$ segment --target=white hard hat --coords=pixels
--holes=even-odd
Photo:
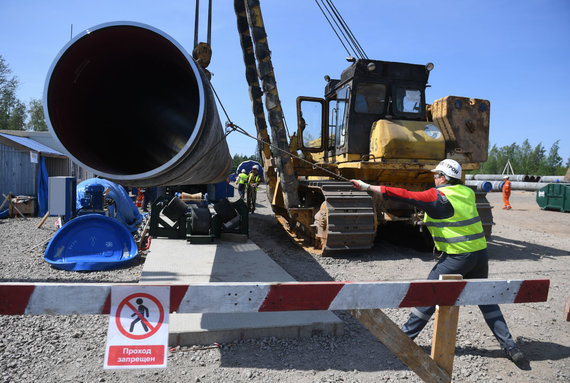
[[[245,173],[246,171],[247,170],[243,169],[242,168],[241,173]]]
[[[438,164],[436,168],[431,171],[435,173],[442,173],[446,176],[451,178],[460,179],[462,172],[461,165],[457,161],[450,159],[445,159]]]
[[[510,176],[506,175],[502,178],[505,179],[509,179],[509,177]]]
[[[255,165],[251,168],[254,169],[258,170],[259,169],[258,165]]]

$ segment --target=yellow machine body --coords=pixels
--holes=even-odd
[[[370,156],[374,158],[397,159],[411,159],[440,160],[445,157],[445,139],[439,127],[433,123],[421,121],[391,120],[386,120],[382,119],[375,122],[372,127],[370,141]]]

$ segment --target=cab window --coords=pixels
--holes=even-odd
[[[335,134],[335,142],[336,146],[340,147],[344,146],[347,126],[350,89],[350,86],[347,85],[337,92],[336,99],[332,101],[329,109],[331,114],[329,120],[332,126],[334,124]]]
[[[322,100],[306,99],[301,99],[299,102],[299,108],[298,113],[299,123],[302,140],[302,147],[310,149],[317,149],[322,148],[322,123],[323,107]]]
[[[385,112],[386,86],[383,84],[360,83],[357,87],[355,99],[355,112],[366,114],[381,114]]]
[[[396,101],[396,107],[397,111],[401,113],[422,115],[422,93],[419,89],[401,88],[400,87],[396,89],[396,93],[395,97]]]

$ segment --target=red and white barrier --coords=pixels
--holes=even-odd
[[[170,311],[180,313],[217,313],[316,310],[334,310],[390,308],[442,305],[447,306],[539,302],[547,301],[550,280],[494,280],[482,279],[480,280],[397,282],[305,282],[283,283],[203,283],[170,286]],[[0,283],[0,315],[43,314],[108,314],[110,309],[111,284],[106,284]]]

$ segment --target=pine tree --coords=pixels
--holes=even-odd
[[[11,130],[23,130],[25,126],[26,110],[25,106],[16,96],[16,90],[19,84],[16,77],[12,76],[12,72],[5,61],[5,60],[0,54],[0,129]]]
[[[43,109],[42,101],[39,99],[32,99],[29,104],[29,120],[27,124],[27,129],[37,131],[47,131],[48,129],[45,119]]]

